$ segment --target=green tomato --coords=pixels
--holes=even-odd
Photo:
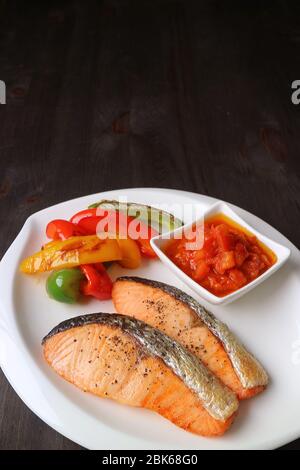
[[[54,271],[47,279],[46,288],[49,297],[60,302],[71,303],[76,303],[79,298],[80,294],[80,283],[84,278],[84,276],[80,270],[73,268],[68,269],[63,269],[58,271]]]

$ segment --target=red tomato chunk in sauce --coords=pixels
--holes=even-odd
[[[209,219],[204,223],[204,243],[201,249],[191,250],[186,249],[186,244],[192,241],[184,238],[170,242],[165,251],[167,256],[180,268],[195,281],[212,293],[217,296],[222,297],[231,293],[239,289],[254,280],[271,267],[276,262],[276,255],[270,250],[257,240],[255,236],[247,232],[241,227],[233,221],[224,215],[221,214]]]

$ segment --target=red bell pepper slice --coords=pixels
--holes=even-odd
[[[100,220],[100,218],[98,217],[88,217],[81,219],[78,223],[78,227],[82,228],[88,235],[95,235],[97,232],[97,226]]]
[[[104,220],[105,225],[103,225],[103,229],[101,231],[115,231],[119,233],[121,230],[123,234],[127,235],[127,228],[129,223],[132,218],[128,217],[123,213],[118,211],[95,208],[91,209],[87,209],[79,212],[72,216],[71,220],[69,221],[81,227],[85,230],[90,234],[96,234],[97,230],[97,227],[100,222]],[[100,231],[100,226],[98,229]]]
[[[82,281],[81,286],[81,291],[84,295],[96,297],[99,300],[106,300],[111,299],[112,295],[112,290],[113,284],[105,269],[101,263],[98,263],[93,265],[81,265],[80,267],[82,271],[86,277],[86,281]]]
[[[46,230],[46,234],[49,239],[56,240],[64,240],[69,238],[73,236],[82,235],[87,235],[83,228],[79,227],[72,223],[68,221],[61,219],[57,219],[48,223]]]
[[[95,209],[89,209],[83,210],[77,213],[71,217],[70,222],[72,222],[74,224],[79,224],[80,221],[88,217],[96,217],[97,215],[97,208],[93,208]],[[99,215],[99,210],[98,213]]]
[[[142,256],[149,258],[156,258],[157,256],[150,244],[150,242],[151,241],[140,238],[135,241],[138,243]]]

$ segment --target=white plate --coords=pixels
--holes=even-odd
[[[151,411],[127,407],[83,393],[57,376],[44,362],[40,344],[42,337],[61,321],[79,314],[100,311],[114,311],[111,302],[94,302],[71,306],[57,303],[49,299],[45,293],[45,282],[42,276],[25,276],[18,273],[18,265],[21,259],[38,249],[45,240],[44,233],[46,223],[53,218],[68,218],[77,211],[102,198],[115,198],[121,195],[127,196],[129,201],[151,204],[159,207],[161,203],[198,203],[205,210],[217,200],[196,194],[172,190],[150,189],[129,189],[88,196],[54,206],[32,215],[26,222],[20,233],[3,258],[0,265],[0,360],[2,369],[15,390],[31,410],[52,427],[67,437],[88,449],[273,449],[300,436],[300,319],[299,315],[300,269],[300,253],[296,248],[274,229],[256,217],[240,209],[234,208],[244,220],[260,232],[291,249],[291,257],[285,266],[265,282],[236,302],[226,306],[216,306],[212,309],[219,318],[226,322],[263,364],[271,376],[271,382],[266,392],[251,400],[241,403],[239,415],[231,429],[222,438],[206,439],[184,431]],[[175,285],[191,293],[160,261],[144,263],[134,274]],[[128,274],[127,270],[117,267],[112,270],[113,276]]]

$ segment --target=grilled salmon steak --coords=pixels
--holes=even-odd
[[[249,398],[264,390],[268,382],[268,376],[257,360],[249,353],[225,324],[221,322],[190,296],[178,289],[163,283],[135,277],[121,277],[114,282],[112,297],[117,312],[139,319],[159,329],[182,344],[199,358],[213,373],[241,399]]]
[[[230,427],[238,407],[238,401],[234,393],[225,386],[203,365],[199,359],[180,344],[160,331],[141,321],[122,315],[100,313],[82,316],[65,321],[52,330],[43,340],[44,356],[49,365],[61,376],[81,389],[99,396],[109,398],[123,404],[150,409],[165,417],[181,428],[203,436],[220,436]]]

